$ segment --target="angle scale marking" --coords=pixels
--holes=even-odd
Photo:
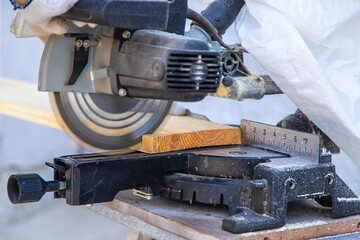
[[[281,128],[269,125],[246,120],[242,120],[241,125],[241,129],[244,141],[244,143],[251,145],[289,154],[293,156],[300,155],[309,157],[315,161],[318,161],[319,157],[320,149],[320,137],[315,134],[301,132],[288,129]]]

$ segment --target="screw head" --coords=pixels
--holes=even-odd
[[[79,41],[78,39],[75,43],[75,46],[79,48],[83,45],[83,41],[79,39]]]
[[[325,156],[326,155],[330,155],[330,151],[329,153],[328,149],[324,148],[321,148],[321,155]]]
[[[90,47],[91,43],[89,40],[85,40],[83,43],[83,46],[86,48]]]
[[[127,90],[123,88],[120,88],[118,92],[119,94],[119,96],[124,97],[127,95]]]
[[[130,31],[126,30],[124,31],[123,31],[122,36],[124,39],[128,39],[132,36],[131,35]]]

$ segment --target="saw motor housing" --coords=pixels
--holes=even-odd
[[[155,99],[159,99],[189,101],[195,101],[203,99],[206,94],[216,92],[220,82],[221,65],[219,53],[215,51],[211,51],[208,44],[198,39],[190,38],[161,31],[139,30],[133,34],[131,40],[122,43],[120,40],[114,40],[113,50],[110,63],[110,72],[112,76],[116,75],[117,86],[126,88],[130,97],[141,97]],[[117,51],[119,45],[120,51]]]
[[[82,28],[71,25],[69,33],[63,36],[52,36],[49,40],[43,54],[42,64],[40,70],[39,91],[64,92],[102,93],[136,98],[184,101],[198,101],[203,99],[207,94],[216,92],[221,80],[221,60],[218,51],[211,50],[211,46],[207,42],[197,39],[183,36],[184,32],[187,9],[187,1],[177,0],[170,2],[161,0],[151,1],[137,0],[131,1],[120,0],[116,1],[93,1],[87,6],[81,1],[65,17],[98,24],[92,28],[88,25]],[[110,19],[121,19],[129,17],[133,21],[125,21],[129,24],[124,26],[124,21],[117,21]],[[125,12],[115,10],[126,6],[132,11]],[[146,10],[144,4],[152,6]],[[145,12],[146,16],[141,18]]]

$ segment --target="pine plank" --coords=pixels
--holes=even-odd
[[[240,128],[220,124],[207,121],[184,116],[172,116],[160,133],[142,135],[142,145],[140,150],[147,153],[157,153],[181,150],[186,149],[210,146],[232,145],[241,143],[241,137]]]
[[[0,113],[6,115],[28,121],[54,128],[67,131],[65,127],[60,126],[56,120],[56,118],[51,109],[49,98],[49,94],[47,93],[37,91],[37,85],[33,83],[26,82],[17,80],[4,78],[0,78]]]

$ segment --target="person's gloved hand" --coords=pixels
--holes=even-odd
[[[51,33],[58,34],[62,34],[66,33],[68,27],[67,22],[63,19],[56,17],[61,15],[69,10],[78,0],[33,0],[25,9],[17,10],[22,12],[21,14],[29,24],[33,24],[39,27],[50,34]]]

